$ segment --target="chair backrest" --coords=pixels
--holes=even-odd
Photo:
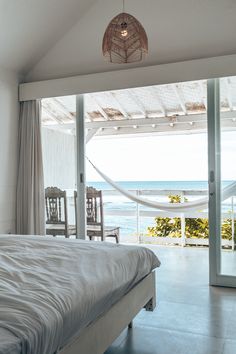
[[[87,223],[89,225],[101,225],[103,222],[103,208],[102,195],[102,191],[100,190],[96,190],[95,188],[91,187],[87,187],[86,190],[86,203]]]
[[[46,217],[46,224],[58,224],[65,225],[66,230],[68,226],[67,202],[66,193],[66,191],[63,191],[56,187],[49,187],[45,189],[45,195]]]
[[[95,226],[100,227],[101,231],[101,236],[104,232],[104,223],[103,208],[102,191],[100,190],[96,190],[95,188],[91,187],[87,187],[86,190],[86,209],[87,225],[90,226]],[[74,194],[75,200],[75,210],[77,210],[77,192],[75,190]],[[77,211],[76,212],[76,221],[77,219]]]

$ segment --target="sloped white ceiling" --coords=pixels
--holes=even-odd
[[[111,18],[121,11],[121,0],[97,0],[94,4],[76,24],[57,42],[30,72],[26,81],[40,80],[82,74],[115,70],[130,67],[152,65],[231,54],[236,53],[236,0],[230,0],[144,0],[126,0],[126,10],[138,18],[146,29],[149,39],[149,54],[147,60],[139,64],[134,65],[130,64],[115,65],[104,62],[101,51],[102,40],[105,29]]]
[[[29,71],[32,66],[36,64],[67,31],[80,19],[95,0],[0,0],[0,66],[11,69],[23,74]]]

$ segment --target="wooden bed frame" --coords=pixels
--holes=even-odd
[[[144,306],[147,311],[153,311],[156,305],[155,280],[155,272],[152,272],[147,276],[133,288],[106,312],[93,322],[81,332],[79,336],[64,348],[60,350],[59,354],[103,354],[124,329],[131,324],[133,319]]]

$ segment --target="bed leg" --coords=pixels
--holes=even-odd
[[[132,329],[133,327],[133,321],[131,321],[128,325],[128,329]]]
[[[153,299],[152,297],[144,307],[146,310],[147,311],[154,311],[154,310],[156,306],[156,299],[154,296]]]

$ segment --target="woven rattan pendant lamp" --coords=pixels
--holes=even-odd
[[[145,31],[143,27],[139,21],[133,16],[125,12],[124,7],[124,0],[123,1],[123,12],[114,17],[109,24],[105,32],[103,39],[103,43],[102,47],[103,55],[108,62],[121,64],[124,63],[131,63],[141,61],[144,59],[148,52],[148,39]]]

